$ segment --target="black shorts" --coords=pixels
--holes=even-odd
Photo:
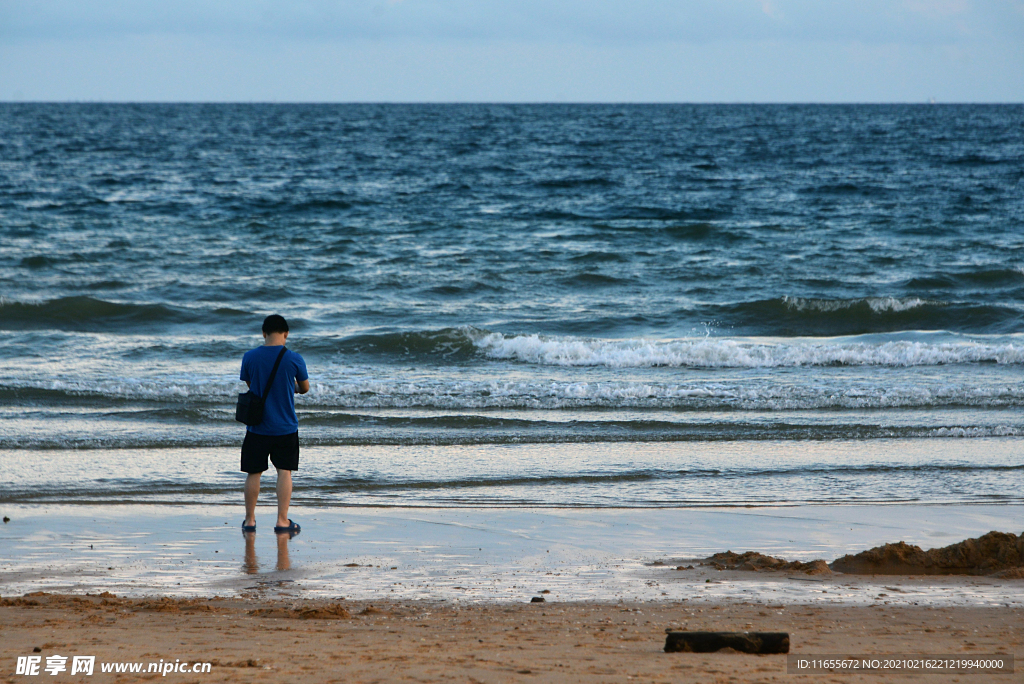
[[[299,445],[298,432],[285,435],[273,436],[262,435],[247,431],[243,443],[241,453],[241,471],[249,473],[262,473],[268,469],[268,456],[277,470],[298,470],[299,460]]]

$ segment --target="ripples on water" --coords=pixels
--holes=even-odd
[[[230,415],[240,355],[257,342],[262,316],[281,311],[293,323],[292,347],[307,356],[315,387],[298,402],[306,443],[327,449],[364,445],[494,445],[536,443],[764,444],[861,443],[868,451],[887,440],[1011,439],[1023,430],[1020,372],[1024,351],[1024,106],[32,105],[0,104],[0,368],[0,459],[13,463],[46,449],[128,450],[144,463],[153,450],[217,447],[230,454],[241,437]],[[535,460],[504,451],[510,475],[533,494],[516,493],[509,501],[644,503],[631,478],[590,481],[584,469],[531,479]],[[443,475],[411,488],[386,467],[351,475],[368,487],[397,488],[393,503],[442,499],[449,505],[475,500]],[[899,452],[888,451],[873,467],[894,469],[915,498],[938,502],[971,498],[928,467],[905,470]],[[986,493],[1024,484],[1012,456],[983,466],[966,458],[954,464]],[[754,463],[720,479],[727,500],[748,501],[764,483]],[[900,496],[865,471],[844,474],[888,501]],[[659,483],[662,465],[641,459],[623,470]],[[849,483],[802,473],[840,501]],[[697,501],[677,482],[650,501]],[[144,499],[153,491],[92,483],[101,498],[127,490]],[[0,484],[0,497],[22,501],[26,491]],[[350,500],[328,486],[322,503]],[[186,483],[175,497],[201,499]]]

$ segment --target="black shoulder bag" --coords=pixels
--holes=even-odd
[[[254,392],[251,387],[246,393],[239,393],[236,408],[235,419],[249,426],[259,425],[263,418],[266,395],[274,382],[278,368],[287,349],[283,347],[277,357],[268,380],[264,389],[264,394],[262,398]]]

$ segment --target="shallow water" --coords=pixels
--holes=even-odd
[[[592,508],[763,507],[821,505],[927,504],[931,505],[1004,504],[1019,512],[1024,499],[1024,471],[1015,439],[943,441],[894,439],[862,441],[659,442],[641,443],[452,445],[331,447],[304,447],[299,470],[294,473],[293,504],[320,507],[397,507]],[[7,466],[5,487],[7,504],[114,504],[135,503],[240,505],[244,473],[238,472],[238,449],[121,449],[21,451],[32,456]],[[275,478],[271,471],[263,481],[264,499],[272,502]]]

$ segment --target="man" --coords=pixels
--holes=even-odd
[[[265,401],[262,421],[254,426],[248,426],[241,450],[241,471],[248,473],[245,485],[245,519],[242,526],[243,532],[254,532],[256,528],[255,511],[262,473],[268,469],[268,457],[277,470],[277,484],[276,488],[278,511],[275,533],[293,536],[302,528],[287,517],[292,490],[292,471],[298,470],[299,456],[298,423],[294,407],[294,393],[305,394],[310,388],[305,362],[299,354],[285,349],[271,387],[266,386],[278,357],[284,348],[289,332],[289,326],[283,317],[277,314],[266,317],[262,327],[264,345],[246,352],[243,357],[240,378]]]

